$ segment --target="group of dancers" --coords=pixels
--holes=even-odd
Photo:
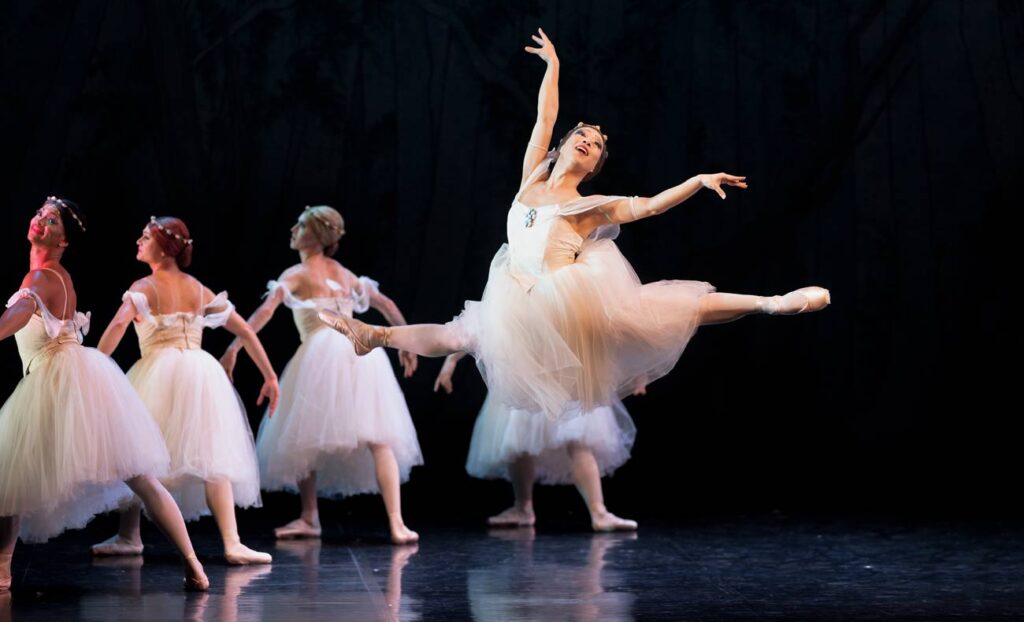
[[[688,281],[641,283],[613,241],[620,225],[662,213],[708,187],[724,199],[723,186],[747,188],[744,178],[723,173],[697,175],[650,198],[578,194],[578,186],[598,173],[608,157],[607,137],[598,126],[580,123],[549,149],[558,109],[559,62],[551,41],[539,30],[529,51],[547,64],[538,99],[538,116],[524,156],[521,183],[508,214],[507,241],[495,255],[483,295],[447,324],[408,325],[398,308],[369,277],[359,277],[331,258],[346,230],[341,214],[329,206],[306,207],[291,231],[291,243],[301,261],[269,283],[266,298],[246,322],[223,293],[216,294],[187,272],[194,244],[185,222],[173,217],[150,218],[137,242],[137,259],[150,267],[151,275],[132,283],[95,349],[81,346],[91,318],[76,311],[77,292],[61,258],[87,231],[84,212],[70,200],[49,196],[29,223],[30,269],[0,320],[0,340],[14,334],[25,375],[0,411],[0,592],[10,589],[12,556],[18,536],[27,542],[42,542],[103,512],[120,509],[119,533],[92,548],[96,555],[139,555],[143,550],[139,527],[142,507],[184,558],[185,589],[206,590],[210,584],[191,544],[184,522],[212,513],[222,538],[228,564],[266,564],[272,556],[246,547],[239,539],[234,508],[260,506],[260,489],[298,491],[302,503],[299,517],[274,531],[278,538],[319,538],[318,497],[381,493],[394,544],[418,541],[402,519],[400,485],[423,460],[412,419],[383,346],[397,349],[406,378],[417,369],[417,356],[447,356],[434,387],[451,392],[454,366],[465,353],[474,357],[490,391],[475,424],[466,467],[472,476],[510,480],[514,505],[488,520],[494,526],[533,526],[533,483],[576,484],[597,531],[637,529],[636,522],[613,515],[605,506],[600,479],[628,460],[636,430],[620,399],[668,373],[699,326],[730,321],[752,313],[791,314],[820,310],[830,303],[828,290],[813,286],[772,297],[719,293],[708,283]],[[279,380],[257,336],[282,303],[291,309],[301,342]],[[268,404],[255,440],[230,378],[243,347],[264,376],[257,405]],[[130,325],[135,327],[142,356],[125,375],[110,357]],[[219,361],[201,348],[203,329],[223,326],[237,336]],[[352,318],[373,306],[391,326],[369,326]]]

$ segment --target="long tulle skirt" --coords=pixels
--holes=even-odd
[[[170,461],[164,440],[153,418],[117,364],[97,350],[67,343],[57,348],[21,380],[0,411],[0,516],[21,515],[21,538],[28,542],[46,540],[70,528],[81,528],[95,515],[113,509],[129,499],[132,493],[123,481],[138,475],[164,476]]]
[[[356,356],[348,339],[327,327],[311,333],[288,364],[282,376],[280,405],[273,417],[264,417],[256,440],[263,489],[296,491],[299,481],[315,470],[318,496],[330,497],[379,492],[373,459],[368,443],[388,444],[395,454],[402,481],[407,481],[411,468],[424,462],[408,408],[387,356],[381,349],[362,357]]]
[[[151,412],[163,435],[171,458],[170,472],[163,482],[174,496],[186,521],[210,514],[205,495],[205,482],[221,479],[231,481],[235,505],[239,507],[257,507],[261,505],[259,475],[252,433],[238,395],[218,361],[204,350],[167,347],[152,351],[135,363],[128,373],[129,380]]]

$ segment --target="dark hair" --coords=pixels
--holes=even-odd
[[[152,218],[148,227],[152,235],[164,253],[174,259],[180,268],[186,268],[191,264],[192,250],[192,241],[187,227],[183,221],[174,217],[162,217],[158,218]]]
[[[65,240],[70,246],[81,238],[86,231],[86,220],[83,212],[80,207],[74,202],[68,199],[54,196],[50,196],[45,199],[44,205],[50,205],[54,207],[59,211],[65,234]]]
[[[594,169],[585,176],[582,181],[588,181],[597,175],[601,170],[609,155],[607,147],[607,135],[602,133],[600,126],[583,123],[581,122],[570,130],[560,139],[556,148],[553,163],[557,162],[562,147],[575,132],[585,127],[590,128],[596,131],[602,136],[603,142],[599,159]]]

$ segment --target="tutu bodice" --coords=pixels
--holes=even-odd
[[[352,318],[353,313],[364,313],[369,309],[371,292],[376,291],[378,287],[377,282],[365,276],[358,279],[358,286],[351,288],[346,288],[332,279],[326,279],[326,285],[336,295],[329,297],[321,297],[302,299],[296,298],[283,283],[272,280],[268,282],[268,296],[278,289],[282,289],[285,305],[292,310],[294,320],[302,342],[306,342],[311,335],[327,326],[317,317],[317,312],[322,309],[329,309]]]
[[[142,293],[129,291],[123,295],[123,300],[130,299],[136,308],[138,315],[135,327],[139,340],[140,351],[143,357],[162,348],[175,348],[181,350],[201,350],[203,328],[219,328],[226,323],[234,309],[227,296],[227,292],[221,292],[198,312],[179,312],[164,314],[153,314],[149,306],[146,296]]]
[[[89,315],[76,313],[68,320],[67,301],[60,318],[51,312],[36,293],[24,288],[9,299],[9,306],[24,298],[34,300],[37,311],[15,335],[25,375],[0,410],[0,516],[21,515],[20,537],[26,541],[43,541],[68,528],[83,527],[94,515],[112,509],[133,495],[123,481],[144,474],[160,477],[167,473],[169,456],[157,425],[119,367],[109,357],[80,343],[89,326]],[[60,273],[51,270],[61,281],[68,301],[67,288]]]
[[[88,332],[91,314],[76,312],[71,319],[63,320],[52,314],[37,294],[26,288],[18,291],[7,301],[8,308],[20,299],[29,298],[35,302],[39,313],[32,316],[27,324],[15,333],[15,339],[23,367],[23,373],[27,375],[33,368],[58,349],[69,344],[80,345],[83,337]],[[65,300],[68,294],[65,289]]]

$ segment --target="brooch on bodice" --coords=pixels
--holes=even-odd
[[[531,208],[526,212],[524,223],[525,227],[529,228],[533,226],[536,219],[537,211],[535,208]]]

